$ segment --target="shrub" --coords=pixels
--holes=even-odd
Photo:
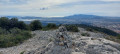
[[[9,24],[9,19],[5,17],[1,17],[0,20],[0,27],[5,29],[9,29],[10,27],[9,28],[10,22]]]
[[[20,29],[16,28],[12,28],[12,30],[11,28],[9,32],[13,34],[18,34],[22,31]]]
[[[6,29],[2,29],[0,26],[0,34],[8,34],[10,32],[6,31]]]
[[[85,36],[89,36],[91,35],[87,33],[83,33],[80,35]]]
[[[45,27],[50,28],[56,28],[57,27],[56,24],[52,23],[47,23],[49,24]]]
[[[79,32],[79,30],[77,26],[73,25],[67,25],[65,26],[67,30],[68,31],[75,32]]]
[[[28,28],[29,30],[29,26],[27,25],[22,21],[18,21],[18,19],[16,18],[9,19],[5,17],[1,17],[0,20],[0,46],[1,48],[14,46],[19,44],[23,42],[25,40],[33,36],[31,35],[30,31],[27,31]]]
[[[45,31],[55,29],[59,28],[58,27],[56,24],[52,23],[48,23],[46,26],[42,27],[42,30]]]
[[[38,30],[42,29],[42,25],[40,21],[39,20],[35,20],[30,23],[30,28],[32,31],[37,30]]]
[[[21,30],[17,28],[12,28],[14,29],[10,29],[8,32],[6,29],[5,33],[1,33],[0,36],[0,46],[1,48],[14,46],[19,44],[23,42],[25,40],[33,36],[31,34],[30,32],[25,30]],[[2,30],[2,29],[1,28],[1,30]],[[3,30],[4,30],[4,29],[3,28]],[[9,33],[6,33],[7,32]]]
[[[9,20],[10,22],[9,28],[10,27],[11,28],[18,27],[18,19],[17,18],[13,18]]]
[[[0,27],[4,29],[8,30],[12,28],[16,27],[20,29],[26,30],[27,28],[26,24],[22,21],[18,21],[18,19],[16,18],[9,19],[5,17],[1,17],[0,20]]]
[[[94,32],[94,30],[90,28],[86,28],[87,32],[88,31]]]
[[[19,54],[24,54],[25,51],[23,51]]]
[[[81,27],[87,30],[91,31],[94,30],[92,31],[96,31],[104,33],[108,35],[116,36],[120,35],[119,34],[113,31],[106,28],[103,28],[90,25],[80,24],[73,24],[79,27]],[[88,28],[89,28],[89,29],[88,30]],[[91,30],[91,29],[92,29],[93,30]]]
[[[20,29],[27,30],[28,29],[26,24],[22,21],[19,21],[18,24],[17,28],[18,27]]]
[[[43,27],[42,30],[44,31],[51,30],[49,28],[45,27]]]
[[[116,36],[119,38],[117,39],[120,39],[120,35]]]

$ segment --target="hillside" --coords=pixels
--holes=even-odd
[[[21,54],[19,53],[28,54],[120,54],[120,44],[109,40],[105,39],[105,37],[110,37],[107,35],[105,35],[101,33],[97,32],[98,33],[94,32],[87,31],[84,29],[79,27],[79,30],[81,31],[77,32],[71,32],[67,31],[65,27],[61,26],[62,27],[58,27],[60,28],[56,30],[42,31],[39,30],[35,31],[31,31],[33,32],[31,33],[36,35],[32,38],[26,41],[20,45],[12,47],[6,48],[0,48],[0,54]],[[83,35],[83,33],[86,33],[90,35]]]

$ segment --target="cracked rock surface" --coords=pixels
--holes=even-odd
[[[87,31],[82,28],[79,28],[80,32],[68,32],[64,26],[60,26],[62,27],[58,27],[60,28],[56,30],[43,31],[37,30],[39,31],[33,31],[32,33],[36,35],[32,38],[28,40],[27,40],[23,43],[17,46],[6,48],[0,48],[0,54],[21,54],[19,53],[24,52],[24,54],[120,54],[120,44],[117,43],[109,40],[105,39],[104,38],[105,35],[100,33],[91,32]],[[84,36],[80,35],[83,33],[88,33],[91,35],[89,36]]]

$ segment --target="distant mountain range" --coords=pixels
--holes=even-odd
[[[68,23],[79,24],[84,22],[85,23],[92,23],[97,21],[102,22],[106,22],[104,21],[109,22],[120,22],[120,17],[113,17],[103,16],[89,15],[81,14],[78,14],[69,16],[61,17],[41,17],[27,16],[5,16],[3,17],[13,18],[17,18],[22,21],[28,21],[26,22],[34,20],[39,20],[43,22],[44,23],[60,23],[58,24],[63,23]]]
[[[107,21],[112,22],[120,22],[120,17],[113,17],[103,16],[89,15],[81,14],[78,14],[69,16],[61,17],[41,17],[27,16],[6,16],[4,17],[13,18],[17,18],[22,21],[26,21],[24,22],[28,21],[26,22],[30,21],[29,22],[33,20],[39,20],[44,23],[53,23],[64,24],[62,23],[69,24],[67,23],[71,24],[70,23],[74,24],[87,23],[92,23],[97,21],[102,22],[106,22],[104,21],[109,22]]]
[[[39,19],[48,18],[52,18],[57,19],[55,18],[68,19],[120,19],[120,17],[115,17],[103,16],[90,15],[81,14],[78,14],[69,16],[61,17],[41,17],[29,16],[3,16],[5,17],[12,18],[16,18],[20,19],[18,18],[27,19]]]

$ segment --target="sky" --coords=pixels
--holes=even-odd
[[[115,16],[120,17],[120,0],[0,0],[0,16],[30,16],[45,17],[60,17],[72,15],[77,14],[85,14],[92,15],[107,16]]]

